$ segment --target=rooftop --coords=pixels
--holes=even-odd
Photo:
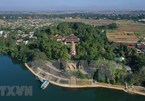
[[[78,39],[74,34],[69,35],[71,36],[66,37],[65,42],[69,43],[72,42],[76,42],[76,43],[80,41],[79,37]]]

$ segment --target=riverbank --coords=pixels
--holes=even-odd
[[[87,85],[76,85],[62,84],[49,80],[50,83],[57,86],[68,88],[87,88],[100,87],[105,88],[118,90],[123,91],[127,93],[134,94],[142,95],[145,96],[145,93],[141,92],[138,91],[134,89],[133,90],[127,89],[126,90],[124,86],[117,85],[113,85],[102,83],[95,83]],[[36,73],[35,72],[32,68],[31,69],[27,63],[24,63],[25,67],[27,67],[27,68],[31,73],[40,78],[46,80],[46,78],[41,76],[42,75],[40,75]],[[132,88],[139,88],[136,86],[134,87]]]

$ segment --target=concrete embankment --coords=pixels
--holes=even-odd
[[[111,85],[103,83],[96,83],[88,85],[74,85],[64,84],[60,84],[56,82],[51,81],[49,80],[50,83],[57,86],[68,88],[87,88],[100,87],[105,88],[118,90],[126,92],[132,94],[137,94],[145,96],[145,93],[137,91],[136,90],[132,91],[126,90],[124,86],[116,85]],[[29,67],[27,63],[23,64],[25,65],[25,68],[26,66],[28,70],[36,76],[40,78],[45,80],[45,78],[41,76],[36,73],[35,72],[34,70]]]

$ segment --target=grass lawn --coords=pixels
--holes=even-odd
[[[135,32],[135,35],[139,37],[145,37],[145,29]]]

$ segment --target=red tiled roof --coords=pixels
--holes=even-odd
[[[81,40],[74,35],[72,34],[66,38],[65,41],[66,42],[79,42]]]
[[[128,46],[128,48],[133,49],[135,49],[135,46]]]

